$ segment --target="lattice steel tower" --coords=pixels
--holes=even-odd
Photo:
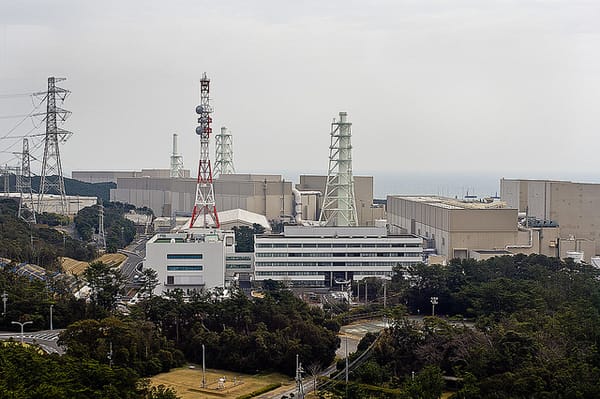
[[[66,80],[66,78],[62,78],[48,77],[48,89],[46,93],[47,110],[46,113],[46,126],[45,143],[40,185],[38,199],[38,212],[43,212],[43,198],[44,194],[55,194],[59,196],[61,214],[67,214],[67,203],[59,147],[59,141],[64,142],[72,133],[58,127],[58,122],[63,122],[67,119],[71,112],[61,108],[56,105],[57,99],[62,103],[71,91],[56,86],[57,82]]]
[[[347,121],[347,112],[339,112],[339,122],[333,121],[332,125],[328,175],[326,185],[323,206],[320,217],[320,224],[328,226],[356,226],[358,221],[354,195],[354,185],[352,168],[351,123]]]
[[[99,214],[98,232],[97,241],[98,246],[106,250],[106,241],[104,225],[104,209],[103,204],[101,199],[99,202],[99,208],[98,206],[99,211],[98,216]]]
[[[196,129],[196,134],[200,135],[200,156],[197,183],[195,202],[189,228],[195,227],[208,228],[212,227],[217,228],[220,226],[214,196],[213,180],[211,166],[209,151],[209,138],[212,131],[211,124],[212,120],[211,115],[213,111],[210,105],[210,81],[204,73],[200,83],[200,105],[196,107],[196,112],[199,116],[198,121],[199,125]]]
[[[18,213],[18,217],[23,219],[28,222],[35,224],[36,222],[35,207],[31,181],[30,160],[31,160],[30,156],[28,138],[23,138],[23,147],[21,155],[21,167],[20,172],[17,176],[17,189],[20,194],[20,199]],[[23,211],[27,209],[27,214]]]
[[[230,174],[235,174],[235,169],[233,163],[233,139],[231,134],[226,127],[221,127],[220,133],[215,136],[216,152],[215,175]]]
[[[172,149],[170,173],[170,178],[180,178],[184,177],[183,174],[183,156],[178,153],[178,135],[173,133]]]

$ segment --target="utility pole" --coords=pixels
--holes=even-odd
[[[368,303],[368,287],[367,283],[368,284],[366,280],[365,281],[365,305],[369,304]]]
[[[348,390],[349,374],[349,370],[348,349],[348,338],[349,337],[345,336],[345,389],[346,393],[345,398],[348,398]]]
[[[5,316],[6,312],[6,308],[8,297],[8,295],[4,289],[4,291],[2,295],[3,307],[3,311],[2,315]]]
[[[109,361],[109,367],[112,368],[113,362],[113,350],[112,341],[110,341],[109,344],[109,352],[107,353],[107,357]]]
[[[51,304],[50,307],[50,329],[52,332],[53,328],[53,304]]]
[[[297,398],[302,399],[304,399],[304,391],[302,377],[302,373],[305,371],[302,369],[302,365],[299,361],[299,356],[297,353],[296,358],[296,376],[295,378],[297,386]]]
[[[205,366],[205,346],[206,345],[202,344],[202,388],[206,388],[205,371],[206,371]]]
[[[383,285],[384,292],[383,305],[384,309],[386,309],[387,290],[387,281],[384,280]]]

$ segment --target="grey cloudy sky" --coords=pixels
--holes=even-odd
[[[354,168],[356,173],[467,172],[496,173],[518,177],[590,176],[600,167],[598,152],[600,117],[600,2],[564,0],[534,1],[489,0],[259,1],[164,1],[0,0],[0,94],[30,92],[44,89],[48,76],[67,76],[63,86],[73,91],[64,106],[74,113],[64,128],[76,133],[62,148],[64,170],[168,168],[172,133],[178,133],[186,167],[196,171],[199,142],[194,132],[199,79],[204,70],[210,75],[214,111],[214,131],[224,124],[233,132],[236,169],[241,172],[294,171],[326,173],[331,118],[346,110],[353,124]],[[28,113],[33,106],[29,98],[0,98],[0,116]],[[19,150],[20,142],[0,139],[2,165],[15,157],[5,152]],[[0,137],[19,120],[0,119]],[[23,134],[32,128],[28,121],[11,135]]]

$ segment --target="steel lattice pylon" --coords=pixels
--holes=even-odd
[[[40,184],[37,209],[40,213],[44,211],[43,206],[44,203],[43,198],[44,194],[55,194],[59,196],[60,206],[60,210],[62,214],[66,214],[68,210],[59,148],[59,142],[64,142],[72,133],[58,127],[58,122],[64,122],[72,112],[62,109],[56,105],[57,97],[62,103],[71,91],[56,86],[57,82],[67,80],[63,78],[48,77],[48,89],[46,93],[47,110],[46,113],[46,126],[45,143]]]
[[[98,214],[99,216],[98,230],[97,245],[105,250],[106,250],[106,240],[104,226],[104,209],[102,201],[100,199],[98,208],[99,212]]]
[[[235,174],[235,169],[233,163],[233,141],[232,136],[226,127],[221,127],[220,133],[215,136],[216,159],[215,164],[215,175],[230,174]]]
[[[209,151],[209,139],[212,132],[211,125],[212,120],[211,116],[212,112],[212,108],[210,105],[210,82],[205,72],[200,82],[200,105],[196,107],[196,112],[199,116],[198,121],[199,125],[196,129],[196,133],[200,136],[200,155],[195,202],[189,228],[195,227],[208,228],[212,227],[217,228],[220,226],[214,196],[213,180],[211,166]]]
[[[28,222],[35,224],[36,222],[35,207],[31,182],[30,159],[29,144],[27,138],[23,138],[23,147],[21,157],[21,167],[20,172],[17,176],[17,189],[20,193],[20,197],[18,213],[18,217],[23,219]],[[27,209],[27,214],[23,211]]]
[[[351,123],[347,121],[347,112],[339,112],[339,122],[334,121],[332,124],[328,176],[327,177],[323,207],[320,216],[320,221],[322,225],[331,226],[356,226],[358,221],[355,202],[354,191],[354,185],[352,168]]]

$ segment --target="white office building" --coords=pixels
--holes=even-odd
[[[225,232],[218,230],[202,232],[190,232],[157,234],[146,243],[146,259],[143,267],[156,270],[158,274],[159,284],[153,292],[158,295],[171,290],[180,289],[186,294],[190,294],[194,291],[202,291],[225,286],[226,259],[235,255],[235,237],[233,232]]]
[[[385,227],[320,227],[286,226],[283,235],[259,235],[255,237],[255,264],[254,277],[255,281],[273,280],[281,281],[294,286],[333,287],[341,281],[354,280],[361,280],[366,277],[392,278],[394,266],[407,266],[423,261],[422,239],[412,234],[388,235]]]

